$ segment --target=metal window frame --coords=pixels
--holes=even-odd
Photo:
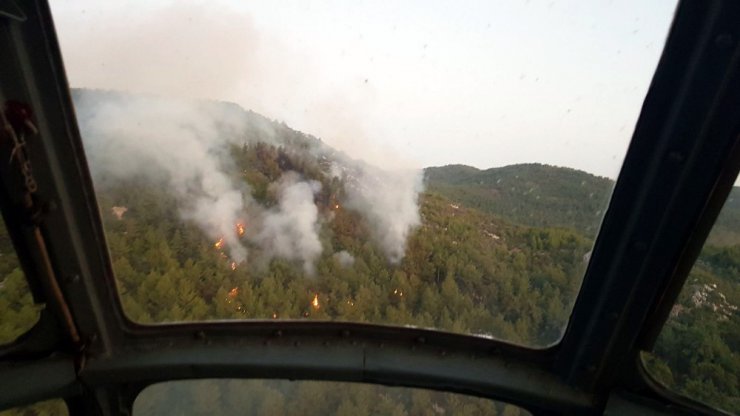
[[[77,126],[49,7],[44,0],[33,0],[17,5],[10,1],[0,4],[0,27],[0,50],[7,59],[0,71],[4,94],[31,106],[40,133],[28,146],[40,187],[37,198],[45,204],[39,221],[44,247],[34,240],[23,212],[10,196],[0,204],[37,300],[48,302],[50,311],[30,336],[0,350],[0,408],[56,397],[66,397],[72,414],[127,414],[138,391],[151,383],[175,379],[224,377],[335,380],[426,388],[463,393],[510,402],[538,414],[600,414],[606,410],[625,413],[625,402],[645,411],[696,414],[722,414],[708,406],[678,396],[657,385],[643,369],[638,352],[651,347],[740,169],[740,46],[740,2],[729,0],[684,0],[680,4],[606,214],[567,329],[561,343],[539,350],[493,340],[432,330],[340,322],[299,322],[265,321],[192,323],[145,326],[131,322],[123,314],[107,251],[99,213]],[[39,250],[48,250],[52,276],[38,270]],[[75,336],[60,318],[70,312]],[[61,287],[62,298],[52,296],[53,283]]]

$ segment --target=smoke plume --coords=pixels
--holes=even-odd
[[[107,93],[83,93],[75,96],[76,109],[90,167],[97,186],[102,187],[114,184],[123,179],[140,178],[164,183],[181,204],[181,218],[197,223],[212,240],[223,238],[233,260],[239,262],[246,260],[247,251],[240,243],[234,228],[236,222],[245,217],[247,206],[252,202],[249,190],[244,184],[236,185],[224,171],[231,162],[225,154],[227,131],[237,131],[244,128],[237,117],[226,113],[217,117],[203,105],[193,102],[152,97],[137,97]]]
[[[146,5],[145,9],[82,1],[55,8],[55,17],[71,84],[79,87],[108,88],[140,94],[156,94],[174,99],[130,97],[125,100],[108,97],[104,100],[83,97],[76,103],[97,187],[107,178],[124,178],[136,175],[163,178],[183,202],[180,216],[197,223],[212,239],[222,238],[235,259],[241,260],[247,255],[234,232],[234,222],[244,217],[254,203],[246,185],[230,179],[228,147],[223,144],[238,137],[245,127],[265,131],[258,140],[275,140],[271,125],[253,126],[257,118],[247,123],[239,106],[231,108],[193,100],[215,98],[233,101],[262,113],[285,121],[300,130],[320,136],[334,148],[382,169],[373,169],[347,158],[347,166],[357,173],[353,179],[357,187],[348,190],[348,207],[360,211],[372,227],[372,235],[391,261],[401,260],[408,234],[419,222],[417,198],[421,188],[421,170],[404,170],[415,163],[397,163],[398,149],[391,149],[404,128],[382,111],[389,106],[380,104],[385,96],[376,90],[384,84],[367,74],[344,71],[338,78],[318,55],[305,52],[305,48],[258,24],[244,8],[220,3],[218,8],[192,1]]]
[[[421,223],[418,204],[418,195],[423,189],[423,173],[419,170],[406,170],[400,169],[384,170],[357,161],[351,170],[346,170],[343,177],[347,183],[347,200],[345,206],[359,211],[369,223],[371,232],[374,238],[384,251],[389,261],[396,264],[404,257],[407,237],[411,231]],[[336,174],[338,169],[334,166],[331,171]]]
[[[323,251],[318,235],[318,210],[313,197],[320,189],[320,183],[304,181],[295,173],[287,173],[274,186],[279,199],[277,207],[265,209],[254,200],[247,184],[235,180],[227,173],[235,170],[228,146],[252,140],[281,144],[277,133],[267,121],[257,116],[249,117],[238,105],[82,90],[75,93],[76,110],[96,186],[105,187],[127,179],[142,178],[158,185],[163,184],[178,200],[180,218],[196,223],[213,241],[222,239],[231,258],[238,263],[247,260],[247,251],[235,230],[235,224],[244,221],[257,226],[254,233],[247,233],[248,240],[262,248],[266,258],[278,257],[301,262],[307,274],[313,272],[315,260]],[[420,222],[417,197],[422,188],[422,174],[420,170],[382,169],[349,158],[316,141],[311,144],[304,157],[328,154],[337,161],[331,168],[331,175],[341,177],[345,183],[345,206],[361,213],[369,224],[372,236],[392,263],[403,259],[407,236]],[[339,258],[342,264],[351,265],[351,256],[347,253]]]
[[[350,253],[344,250],[338,252],[333,255],[334,259],[344,268],[350,267],[354,265],[355,259]]]
[[[268,254],[291,260],[297,260],[302,262],[305,272],[311,276],[314,271],[314,261],[322,253],[322,246],[318,236],[318,209],[314,202],[314,195],[321,190],[321,183],[314,181],[301,181],[295,173],[289,172],[284,174],[277,186],[279,190],[279,202],[278,207],[265,212],[259,232],[253,238]]]

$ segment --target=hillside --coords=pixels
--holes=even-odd
[[[495,338],[541,348],[559,341],[580,287],[587,258],[612,185],[612,181],[567,168],[530,164],[483,170],[461,165],[425,169],[426,190],[422,192],[421,172],[391,172],[353,160],[309,135],[229,103],[173,101],[108,92],[74,91],[74,96],[122,306],[128,318],[141,323],[220,319],[336,320],[417,326]],[[681,295],[682,308],[668,324],[672,335],[663,338],[650,365],[667,384],[732,409],[738,409],[737,376],[740,366],[736,359],[715,360],[737,349],[737,290],[737,247],[710,247],[690,277],[689,294]],[[16,259],[9,254],[0,258],[0,318],[0,342],[12,341],[31,325],[36,313]],[[722,220],[724,246],[735,242],[740,202],[734,198]],[[705,297],[721,301],[697,304],[691,298],[697,290]],[[0,229],[2,255],[9,251],[5,229]],[[718,324],[705,326],[699,318],[714,315]],[[711,305],[723,305],[719,316]],[[685,349],[686,336],[693,346]]]
[[[428,194],[420,196],[422,224],[410,234],[404,259],[396,264],[387,261],[382,248],[369,236],[372,225],[356,211],[332,204],[329,193],[316,195],[320,215],[324,220],[320,234],[324,250],[315,263],[315,276],[308,275],[297,260],[266,256],[259,247],[250,245],[252,268],[241,264],[233,271],[225,252],[219,249],[191,223],[183,223],[173,217],[177,202],[175,198],[162,198],[160,193],[134,181],[99,193],[111,253],[126,311],[132,319],[142,322],[221,318],[336,319],[433,327],[492,336],[526,344],[546,345],[559,337],[578,288],[583,267],[582,257],[589,250],[589,241],[571,232],[554,229],[534,229],[512,225],[474,209],[458,208],[444,197]],[[260,152],[267,162],[279,154],[275,147],[237,149],[237,160],[249,160]],[[119,219],[112,211],[113,206],[126,206],[128,211]],[[327,189],[332,181],[319,175]],[[251,176],[267,175],[259,168]],[[310,170],[299,170],[300,175],[311,175]],[[311,305],[315,295],[320,308]]]
[[[496,215],[515,223],[537,227],[561,227],[574,229],[590,237],[596,235],[614,184],[612,180],[573,169],[540,164],[519,164],[483,170],[464,165],[452,165],[425,168],[425,182],[428,191],[442,195],[456,203]],[[709,238],[709,244],[720,246],[730,246],[740,244],[740,188],[734,187]]]
[[[731,192],[708,238],[709,244],[717,246],[732,246],[740,244],[740,187],[735,186]]]
[[[425,180],[429,191],[441,194],[450,199],[470,207],[494,214],[520,224],[535,226],[572,228],[592,237],[596,233],[613,185],[613,181],[577,170],[538,164],[522,164],[484,170],[462,165],[425,168]]]

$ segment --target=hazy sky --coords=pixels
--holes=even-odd
[[[671,23],[676,1],[428,1],[247,1],[235,2],[131,1],[114,4],[106,1],[70,0],[51,3],[71,85],[233,101],[275,119],[279,119],[355,156],[380,164],[426,166],[461,162],[483,168],[526,162],[538,162],[572,167],[615,178]]]

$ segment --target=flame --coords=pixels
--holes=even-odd
[[[238,235],[240,237],[244,236],[245,232],[245,228],[244,224],[240,223],[236,223],[235,227]]]
[[[315,294],[311,304],[314,309],[319,309],[320,307],[319,301],[318,294]]]
[[[277,313],[273,313],[272,316],[273,319],[277,319]]]
[[[222,236],[215,244],[214,242],[214,247],[219,250],[223,248],[225,243],[224,244],[224,239]]]
[[[335,204],[334,208],[336,209],[340,209],[340,205],[339,204]]]
[[[237,263],[232,261],[230,265],[230,266],[233,272],[234,271],[237,269]]]
[[[235,296],[238,296],[239,291],[238,287],[233,287],[228,293],[228,299],[233,299],[237,297]]]

